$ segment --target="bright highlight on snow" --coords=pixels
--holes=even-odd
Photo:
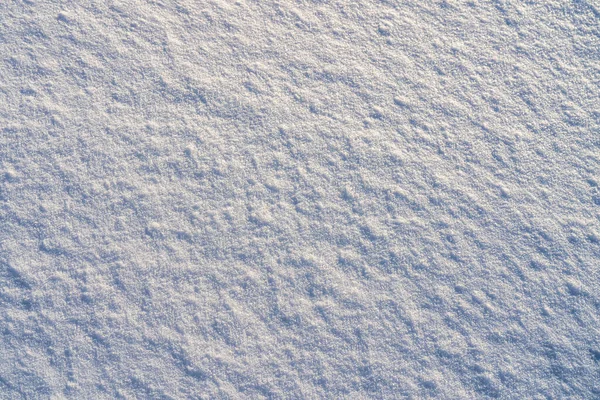
[[[600,5],[592,0],[558,1],[216,0],[117,0],[103,1],[12,0],[0,2],[0,399],[600,399]]]

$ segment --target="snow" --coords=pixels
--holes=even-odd
[[[593,1],[524,1],[250,0],[228,1],[154,0],[105,1],[7,0],[0,7],[0,399],[427,398],[599,398],[600,387],[600,4]]]

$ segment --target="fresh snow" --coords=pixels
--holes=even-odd
[[[5,0],[0,2],[0,399],[487,399],[600,399],[600,4],[595,0],[495,1],[283,0]]]

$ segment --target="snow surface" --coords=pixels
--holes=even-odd
[[[0,399],[182,399],[295,398],[600,399],[600,5],[596,0],[550,1],[200,0],[2,0],[0,12]]]

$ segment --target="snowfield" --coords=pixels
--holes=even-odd
[[[596,0],[494,1],[288,0],[5,0],[0,3],[0,399],[600,399],[600,4]]]

